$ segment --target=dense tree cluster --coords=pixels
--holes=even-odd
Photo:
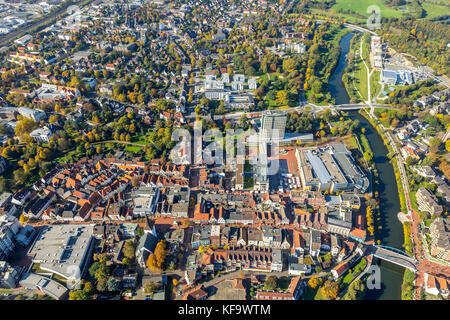
[[[438,72],[450,76],[450,54],[447,48],[448,39],[450,39],[450,26],[442,23],[436,23],[426,20],[407,20],[403,19],[387,24],[382,24],[383,32],[384,36],[394,48],[402,52],[408,52],[417,58],[419,63],[424,63]]]

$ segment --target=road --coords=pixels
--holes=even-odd
[[[327,109],[336,110],[348,111],[374,107],[379,107],[387,109],[399,109],[385,104],[353,104],[331,105],[320,106],[309,103],[303,104],[305,105],[285,109],[273,110],[270,111],[275,112],[281,114],[286,114],[290,112],[307,110],[313,113],[323,111]],[[224,118],[228,120],[231,119],[238,120],[243,114],[259,116],[264,111],[255,111],[251,112],[240,111],[236,112],[233,112],[222,115],[213,115],[214,120],[220,120]],[[309,109],[305,109],[308,107]]]
[[[23,27],[13,31],[5,35],[0,37],[0,46],[4,46],[9,42],[23,35],[28,31],[40,25],[44,24],[54,18],[60,15],[65,15],[68,7],[72,5],[80,5],[84,3],[87,4],[93,0],[87,0],[72,1],[70,0],[62,4],[56,11],[42,17],[28,24]]]

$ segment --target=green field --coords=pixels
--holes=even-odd
[[[336,4],[330,9],[338,11],[339,9],[346,10],[351,10],[356,12],[364,16],[368,17],[372,14],[367,12],[367,8],[372,5],[376,5],[376,6],[380,7],[381,12],[381,17],[400,17],[403,15],[403,11],[399,9],[396,9],[386,6],[384,0],[360,0],[356,1],[352,0],[336,0]]]
[[[134,152],[138,152],[142,150],[142,147],[134,146],[126,146],[125,149],[127,151]]]
[[[336,4],[330,9],[326,11],[316,8],[312,8],[311,13],[315,14],[342,18],[354,23],[364,23],[366,19],[362,17],[368,18],[371,14],[367,12],[368,7],[372,5],[377,5],[380,9],[381,18],[401,18],[408,14],[411,14],[412,7],[410,1],[407,1],[407,4],[394,7],[387,6],[385,0],[336,0]],[[426,12],[423,18],[430,19],[445,15],[450,15],[450,7],[447,0],[433,0],[429,1],[425,0],[421,2],[421,6]],[[338,10],[344,11],[339,14]],[[317,0],[317,2],[322,2],[321,0]],[[345,11],[350,10],[350,13]]]
[[[444,6],[434,4],[426,3],[422,3],[422,7],[426,12],[426,18],[431,19],[441,16],[446,15],[450,15],[450,6]],[[442,3],[445,4],[445,2]]]
[[[373,72],[370,79],[371,87],[371,95],[372,99],[374,99],[380,91],[382,86],[379,82],[380,78],[380,71],[373,71]]]
[[[354,64],[354,84],[356,88],[361,94],[365,101],[367,101],[368,97],[367,69],[366,68],[363,61],[360,56],[359,52],[361,47],[360,45],[361,43],[360,38],[356,38],[353,44],[352,48],[355,53],[355,58],[353,62]],[[363,41],[362,49],[364,58],[368,57],[368,51],[366,43]],[[368,59],[365,63],[369,63]]]

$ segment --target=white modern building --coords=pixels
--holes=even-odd
[[[49,128],[45,126],[46,127],[38,128],[36,129],[31,132],[30,131],[30,136],[33,137],[34,141],[46,143],[48,143],[50,138],[51,137],[53,133],[52,132]]]
[[[18,110],[19,114],[25,117],[29,118],[35,121],[36,122],[40,122],[41,120],[45,120],[46,118],[47,117],[45,112],[41,110],[37,109],[31,109],[27,107],[20,107]]]

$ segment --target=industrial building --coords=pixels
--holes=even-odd
[[[307,149],[297,149],[296,154],[303,189],[308,190],[337,191],[355,189],[363,193],[369,188],[369,181],[360,168],[356,166],[349,150],[342,144],[338,143],[321,148]]]
[[[27,253],[31,258],[34,264],[39,264],[39,269],[49,273],[58,275],[68,280],[67,285],[73,286],[77,284],[82,277],[84,273],[92,252],[94,241],[93,230],[94,232],[94,225],[54,225],[43,227],[36,240]]]

